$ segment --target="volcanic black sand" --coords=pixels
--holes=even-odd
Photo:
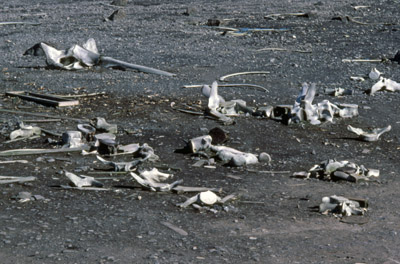
[[[176,206],[194,193],[157,193],[141,189],[129,174],[99,174],[108,168],[97,161],[95,156],[70,153],[6,157],[0,160],[24,159],[29,163],[0,164],[0,176],[36,176],[37,181],[0,185],[0,263],[332,263],[400,263],[400,195],[399,163],[400,151],[400,93],[378,92],[372,96],[364,92],[377,82],[366,77],[374,66],[388,78],[400,82],[400,65],[390,60],[400,48],[398,1],[324,1],[236,1],[128,1],[125,6],[116,6],[107,1],[40,1],[14,0],[1,4],[0,22],[31,22],[40,24],[0,25],[1,72],[0,76],[1,110],[5,109],[85,120],[101,116],[119,128],[117,139],[121,144],[148,143],[160,158],[158,164],[146,163],[145,168],[162,165],[186,186],[222,188],[221,197],[236,193],[237,199],[214,207],[216,213],[208,211],[201,212],[191,207],[183,209]],[[203,112],[208,103],[199,88],[181,88],[185,85],[210,84],[224,75],[244,71],[268,71],[270,74],[237,76],[227,79],[231,83],[255,84],[267,88],[268,92],[250,87],[220,87],[219,94],[228,100],[243,99],[248,106],[293,105],[303,82],[316,83],[318,90],[315,103],[326,99],[334,103],[349,103],[359,105],[359,116],[314,126],[306,123],[286,125],[269,119],[250,116],[233,117],[235,125],[224,126],[212,119],[174,110],[180,108]],[[78,72],[48,68],[44,57],[23,56],[24,51],[39,42],[51,43],[62,50],[94,38],[102,55],[175,73],[175,77],[96,67]],[[185,140],[204,135],[215,126],[229,132],[229,140],[225,145],[250,153],[268,152],[273,162],[234,168],[217,163],[212,167],[192,167],[198,157],[173,152],[185,146]],[[380,171],[378,181],[361,183],[323,181],[316,179],[305,180],[291,177],[294,172],[307,170],[326,159],[349,160]],[[369,207],[365,215],[340,219],[330,215],[323,215],[314,210],[323,197],[333,194],[368,199]],[[105,92],[104,96],[82,97],[78,106],[54,108],[3,95],[7,91],[26,91],[61,95]],[[98,177],[110,191],[65,190],[54,186],[69,185],[63,171]],[[6,141],[18,120],[38,120],[47,118],[1,111],[0,116],[0,142]],[[48,140],[58,141],[57,137],[43,134],[40,138],[0,144],[0,150],[24,148],[55,148]],[[345,128],[349,125],[366,128],[393,127],[376,142],[362,142]],[[77,120],[62,119],[54,122],[28,123],[58,133],[76,129]],[[22,191],[46,198],[20,204],[12,198]],[[353,95],[334,97],[323,92],[331,88],[354,89]],[[247,31],[236,36],[220,27],[274,29],[269,31]],[[382,59],[382,62],[342,62],[343,59]],[[176,232],[162,223],[167,222],[187,232]],[[351,81],[350,76],[364,76],[365,82]],[[115,156],[113,161],[130,160],[130,156]],[[122,10],[111,20],[105,20],[117,9]],[[307,15],[299,16],[287,14],[301,12]],[[286,15],[265,17],[277,13]]]

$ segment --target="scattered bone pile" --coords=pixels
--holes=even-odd
[[[363,215],[367,210],[368,206],[368,202],[365,200],[348,198],[334,195],[329,197],[323,197],[322,202],[319,206],[319,212],[323,214],[332,214],[338,217],[348,216],[355,215]]]
[[[274,107],[270,106],[257,108],[247,106],[245,101],[241,100],[235,100],[227,101],[218,94],[218,86],[217,82],[213,82],[211,88],[207,85],[203,85],[202,90],[202,94],[208,98],[208,103],[206,113],[214,117],[226,125],[235,124],[231,117],[245,114],[269,118],[281,121],[288,124],[306,121],[313,125],[317,125],[323,122],[333,122],[333,117],[350,118],[358,115],[358,105],[352,104],[335,104],[325,100],[317,104],[312,104],[316,93],[316,86],[313,82],[310,87],[307,83],[303,84],[301,91],[293,106],[289,105],[279,105]],[[343,93],[346,91],[342,89],[333,92],[338,93]]]
[[[310,87],[307,83],[304,83],[302,87],[301,91],[294,104],[290,112],[290,121],[296,123],[303,121],[307,121],[311,124],[316,125],[320,124],[323,122],[333,122],[334,117],[350,118],[358,115],[358,105],[352,104],[334,104],[328,101],[329,100],[324,100],[317,104],[312,104],[316,93],[316,86],[313,82]]]
[[[352,162],[344,160],[342,161],[337,161],[334,159],[330,159],[318,164],[314,165],[309,171],[296,172],[292,175],[295,177],[302,178],[315,178],[323,180],[332,181],[345,181],[354,182],[375,180],[380,174],[379,170],[373,169],[368,169],[361,165],[360,166]]]
[[[186,148],[188,152],[193,153],[197,153],[210,151],[214,154],[216,158],[225,164],[233,167],[237,167],[244,166],[261,162],[270,162],[271,160],[270,155],[264,152],[259,155],[243,152],[229,147],[212,145],[212,138],[209,134],[191,139],[187,144]]]

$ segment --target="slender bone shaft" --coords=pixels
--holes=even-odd
[[[120,66],[120,67],[132,69],[137,70],[143,72],[150,73],[167,76],[175,76],[175,74],[160,70],[144,66],[129,63],[105,56],[101,56],[101,62],[105,64],[106,67]]]

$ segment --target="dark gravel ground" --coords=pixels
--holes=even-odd
[[[125,7],[117,7],[103,1],[37,1],[18,0],[1,4],[0,21],[40,22],[39,26],[25,25],[0,25],[1,74],[0,91],[21,90],[45,93],[64,94],[104,92],[108,95],[80,99],[80,106],[65,108],[52,108],[4,96],[0,100],[3,109],[87,119],[100,116],[119,127],[118,139],[122,144],[147,143],[154,148],[162,163],[181,171],[173,171],[175,179],[183,179],[185,185],[223,188],[222,196],[233,193],[240,194],[240,199],[230,202],[225,210],[218,206],[219,213],[205,212],[201,213],[192,208],[180,209],[175,204],[183,201],[192,194],[154,193],[140,189],[127,174],[102,181],[113,191],[90,191],[64,190],[53,186],[68,183],[63,170],[86,174],[93,173],[104,166],[99,164],[93,156],[83,156],[77,153],[14,157],[28,160],[30,164],[0,164],[0,175],[37,176],[37,180],[31,183],[0,185],[0,263],[329,263],[400,263],[399,188],[400,183],[398,179],[400,142],[399,93],[379,92],[372,96],[364,93],[376,82],[366,78],[366,82],[353,82],[349,76],[367,75],[374,66],[389,79],[400,81],[399,64],[388,61],[377,63],[343,63],[342,59],[392,58],[399,47],[399,1],[298,1],[167,1],[129,1]],[[182,89],[183,84],[209,84],[224,74],[255,70],[270,71],[265,75],[253,75],[231,78],[230,82],[263,85],[269,92],[248,88],[220,88],[220,94],[227,99],[243,99],[251,106],[293,104],[302,82],[316,82],[319,89],[315,102],[327,99],[333,102],[359,104],[360,116],[350,119],[337,119],[335,123],[316,126],[305,124],[284,125],[275,121],[248,116],[236,117],[236,125],[221,127],[231,135],[226,145],[248,152],[257,153],[264,151],[272,156],[272,164],[259,164],[242,168],[225,167],[218,164],[215,169],[193,167],[194,160],[188,155],[174,153],[175,149],[184,147],[184,140],[203,135],[220,124],[210,119],[178,112],[171,108],[171,103],[183,108],[185,104],[205,108],[207,102],[198,89]],[[90,37],[94,38],[102,54],[133,63],[176,73],[177,77],[167,77],[128,71],[98,68],[80,71],[49,70],[43,57],[23,56],[24,51],[39,42],[46,41],[62,49],[85,42]],[[294,172],[307,169],[328,158],[347,159],[381,171],[378,182],[356,184],[296,179],[289,176]],[[321,215],[310,208],[320,203],[322,197],[334,194],[369,199],[370,207],[365,216],[349,219],[359,224],[344,223],[332,216]],[[346,128],[348,124],[364,128],[392,126],[392,131],[383,135],[380,141],[370,143],[359,141]],[[207,25],[209,19],[217,19],[226,27],[290,29],[277,32],[255,32],[242,36],[221,35],[221,30]],[[0,112],[1,142],[5,142],[17,119],[30,120],[43,118]],[[34,140],[0,144],[0,150],[19,148],[52,148],[46,141],[48,135]],[[77,121],[62,121],[36,124],[59,133],[76,129]],[[23,190],[46,199],[19,204],[11,198]],[[333,97],[323,94],[324,89],[338,87],[354,89],[353,96]],[[263,18],[269,13],[308,12],[310,17],[283,16],[275,20]],[[125,12],[125,16],[114,21],[103,21],[119,8]],[[168,222],[186,231],[189,235],[184,236],[164,226],[161,222]],[[280,51],[257,51],[271,47],[312,52]],[[91,174],[97,177],[105,177],[110,175]],[[368,6],[356,10],[355,5]]]

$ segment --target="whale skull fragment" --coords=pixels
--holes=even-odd
[[[377,141],[382,134],[391,130],[391,126],[390,125],[386,127],[382,128],[378,128],[374,129],[371,131],[364,131],[363,129],[359,128],[352,127],[351,125],[348,125],[347,129],[352,132],[358,135],[360,140],[361,140],[369,142]]]
[[[107,68],[112,68],[133,69],[142,72],[168,76],[174,76],[175,74],[160,70],[144,66],[129,63],[105,56],[100,55],[95,41],[93,38],[89,38],[82,46],[76,44],[66,50],[59,50],[47,43],[43,42],[37,44],[25,51],[24,55],[34,55],[36,56],[45,54],[46,58],[46,62],[49,66],[61,69],[70,70],[79,70],[92,67],[98,65]]]
[[[386,78],[380,77],[379,81],[371,87],[370,92],[369,90],[370,95],[374,94],[375,92],[384,90],[392,92],[400,91],[400,83],[397,82]]]

